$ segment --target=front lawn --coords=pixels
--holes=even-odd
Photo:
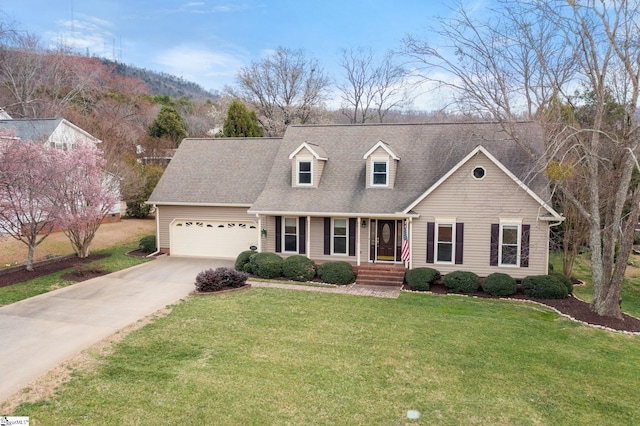
[[[130,334],[91,370],[74,372],[74,379],[50,400],[21,405],[13,415],[29,416],[33,424],[52,425],[174,424],[259,425],[282,424],[373,425],[401,425],[410,424],[465,425],[634,424],[640,417],[636,394],[640,384],[640,338],[586,327],[562,318],[548,309],[534,304],[454,296],[402,293],[399,300],[273,289],[255,288],[240,292],[190,298],[174,307],[172,313]],[[421,412],[418,420],[407,419],[408,409]]]

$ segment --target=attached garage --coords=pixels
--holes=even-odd
[[[248,249],[252,246],[257,246],[260,236],[256,222],[246,221],[183,220],[174,220],[171,225],[170,252],[172,256],[188,256],[222,258],[236,258],[239,253]]]

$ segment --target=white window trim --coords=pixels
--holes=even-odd
[[[512,268],[516,268],[520,267],[521,257],[521,236],[522,224],[521,220],[517,221],[502,221],[501,219],[500,224],[498,246],[498,266]],[[516,248],[517,246],[516,259],[515,264],[502,263],[503,241],[503,230],[505,226],[517,227]]]
[[[296,158],[296,186],[313,186],[314,178],[314,168],[313,159],[309,157],[309,158],[305,157]],[[310,183],[300,183],[300,162],[310,163],[310,174],[311,178]]]
[[[389,162],[389,158],[387,157],[385,158],[371,158],[370,169],[371,167],[370,179],[370,183],[372,187],[388,187],[390,178]],[[385,184],[378,184],[374,183],[374,177],[375,173],[374,168],[375,163],[386,163],[386,169],[385,176],[386,174]]]
[[[349,256],[349,218],[331,218],[331,254],[338,256]],[[335,220],[345,220],[345,233],[344,237],[345,241],[345,253],[336,253],[335,250],[334,243],[336,235],[335,234]],[[341,238],[344,236],[338,236]]]
[[[455,260],[455,256],[456,226],[456,221],[440,221],[435,223],[434,248],[434,263],[439,264],[454,264]],[[451,247],[452,245],[451,254],[451,261],[442,261],[438,260],[439,236],[439,225],[450,225],[452,230],[451,237]]]
[[[282,217],[282,253],[298,253],[299,241],[299,222],[297,217]],[[286,235],[293,235],[286,232],[286,219],[292,219],[295,221],[296,233],[295,232],[296,239],[295,250],[291,251],[286,249]]]

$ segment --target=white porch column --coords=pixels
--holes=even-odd
[[[305,244],[306,250],[305,249],[306,255],[306,257],[309,258],[311,257],[310,253],[311,249],[311,236],[310,238],[311,230],[311,217],[307,215],[306,220],[306,237],[305,235],[306,240]]]
[[[413,247],[412,226],[412,219],[410,216],[408,219],[407,229],[409,242],[409,260],[410,261],[406,262],[406,268],[411,269],[413,254]]]
[[[362,218],[358,216],[356,226],[357,226],[356,247],[356,262],[357,266],[361,266],[361,224]]]
[[[262,237],[263,239],[262,232],[262,228],[263,230],[262,223],[262,216],[260,215],[256,215],[258,219],[258,242],[257,246],[258,248],[258,252],[262,252]]]

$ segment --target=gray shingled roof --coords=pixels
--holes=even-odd
[[[393,214],[404,210],[477,146],[482,145],[508,169],[543,199],[547,200],[547,185],[543,176],[535,171],[535,165],[525,152],[494,123],[473,123],[435,124],[326,125],[290,126],[286,131],[264,189],[251,207],[250,212],[305,212],[353,214],[362,213]],[[288,156],[303,142],[318,145],[328,157],[318,188],[294,188],[291,184],[291,161]],[[400,158],[394,188],[366,188],[366,174],[364,154],[382,139]],[[526,138],[525,143],[535,152],[542,153],[543,143],[541,128],[533,123],[519,123],[519,134]]]
[[[0,120],[0,127],[8,129],[15,129],[16,136],[23,140],[29,140],[35,142],[45,142],[60,124],[64,120],[61,118],[50,118],[46,119],[20,119]]]
[[[256,200],[263,188],[282,139],[278,138],[218,138],[216,139],[186,139],[182,142],[148,201],[153,204],[227,204],[250,205]]]

